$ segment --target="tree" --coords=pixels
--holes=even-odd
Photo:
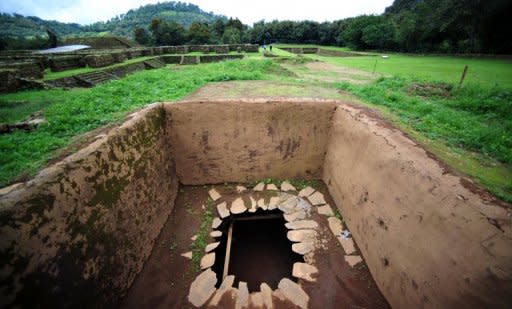
[[[381,22],[371,24],[365,27],[362,32],[362,40],[370,49],[389,50],[395,48],[396,42],[396,33],[395,26],[389,20],[382,19]]]
[[[172,21],[168,23],[160,19],[153,19],[149,27],[150,31],[152,32],[154,43],[157,45],[181,45],[185,43],[186,29],[185,31],[184,27],[177,23]]]
[[[241,31],[239,29],[230,27],[226,29],[222,37],[222,42],[225,44],[237,44],[241,43],[242,35]]]
[[[216,19],[211,25],[211,36],[217,39],[221,39],[224,34],[224,32],[226,28],[226,26],[223,20],[221,19]]]
[[[194,44],[206,44],[210,42],[210,31],[208,25],[208,24],[200,22],[195,22],[190,26],[188,35],[189,39],[189,43]]]
[[[146,45],[150,43],[151,39],[151,37],[147,30],[143,28],[135,28],[134,31],[134,37],[135,41],[139,43],[139,44]]]
[[[229,18],[229,19],[226,24],[226,28],[234,28],[239,30],[240,32],[244,30],[244,26],[242,22],[237,18],[233,19],[234,18]]]

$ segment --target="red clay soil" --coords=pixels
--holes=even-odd
[[[194,308],[187,300],[190,285],[197,274],[191,270],[191,261],[179,255],[190,250],[192,242],[190,238],[198,232],[202,211],[201,206],[205,203],[210,186],[181,186],[179,192],[174,209],[157,240],[149,259],[121,304],[121,308]],[[316,283],[300,282],[310,299],[309,308],[389,308],[389,305],[378,289],[366,266],[363,262],[352,269],[344,260],[344,251],[328,229],[326,217],[316,217],[314,221],[325,222],[319,231],[323,239],[327,239],[327,249],[318,249],[315,255],[315,264],[319,271]],[[233,186],[215,186],[216,190],[220,192],[223,197],[238,196]],[[234,302],[226,293],[220,302],[218,308],[234,308]],[[323,193],[327,201],[332,205],[334,204],[323,183],[318,182],[316,189]],[[291,304],[274,297],[274,308],[295,308]],[[312,216],[320,216],[315,212]]]

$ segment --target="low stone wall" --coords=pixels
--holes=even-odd
[[[181,61],[180,64],[185,65],[198,64],[200,63],[199,56],[188,56],[186,55],[181,57]]]
[[[184,54],[189,52],[188,46],[163,46],[163,54]]]
[[[319,48],[309,47],[306,47],[302,48],[302,53],[305,54],[316,54],[318,52]]]
[[[139,49],[130,49],[125,52],[128,59],[130,59],[140,57],[142,56],[142,51]]]
[[[209,53],[210,51],[211,45],[189,45],[188,48],[189,52],[196,52]]]
[[[50,59],[49,61],[49,65],[52,72],[57,72],[74,69],[78,68],[85,67],[85,63],[82,61],[83,57],[81,56],[64,56],[60,57],[55,57]]]
[[[141,55],[144,56],[150,56],[154,55],[153,48],[143,48],[145,49],[141,49]]]
[[[83,58],[83,60],[86,64],[88,66],[92,68],[97,68],[109,66],[115,63],[113,56],[110,54],[99,54],[95,55],[88,55]]]
[[[236,54],[234,55],[227,54],[223,55],[203,55],[199,56],[199,59],[200,63],[207,63],[218,62],[226,60],[243,59],[244,57],[244,55],[240,55]]]
[[[0,92],[12,92],[17,90],[19,86],[18,79],[19,75],[18,70],[14,69],[0,69]]]
[[[178,174],[182,183],[191,185],[208,183],[247,182],[270,178],[298,178],[313,179],[321,177],[324,156],[330,124],[330,119],[336,104],[317,101],[313,100],[298,103],[293,101],[240,100],[198,103],[192,102],[185,102],[178,104],[165,104],[168,115],[167,131],[174,151]]]
[[[110,54],[112,57],[115,63],[120,63],[124,62],[127,58],[126,53],[124,52],[114,52]]]
[[[0,250],[2,261],[0,268],[0,307],[44,307],[51,308],[74,307],[112,307],[124,295],[150,253],[154,242],[173,207],[178,185],[168,139],[165,133],[165,114],[159,104],[135,114],[121,126],[104,135],[99,135],[93,143],[59,163],[40,172],[33,180],[21,185],[2,190],[0,194]]]
[[[123,77],[131,73],[138,71],[145,70],[145,66],[143,61],[135,63],[118,66],[103,70],[108,73],[109,73],[118,77]]]
[[[230,44],[229,46],[229,50],[232,51],[239,51],[246,52],[255,53],[259,52],[259,45],[257,44]]]
[[[218,54],[228,54],[230,52],[229,45],[213,45],[210,50]]]
[[[160,58],[164,63],[169,64],[180,64],[182,57],[183,56],[175,55],[163,55],[165,56],[160,56]]]
[[[224,61],[226,60],[243,59],[245,55],[235,55],[225,54],[223,55],[195,55],[191,56],[171,55],[164,55],[159,57],[164,63],[169,64],[182,64],[184,65],[189,64],[208,63]]]
[[[512,242],[511,210],[510,205],[502,205],[469,181],[454,174],[408,137],[363,108],[345,105],[340,105],[334,113],[325,161],[323,178],[343,217],[357,243],[376,282],[393,308],[508,308],[512,302]]]
[[[0,63],[0,69],[17,70],[18,77],[25,78],[33,78],[38,79],[43,77],[43,72],[44,68],[38,62],[34,61],[25,61],[21,62],[8,62]]]

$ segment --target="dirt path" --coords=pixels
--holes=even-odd
[[[303,64],[282,64],[285,68],[294,73],[301,78],[309,81],[310,82],[325,82],[330,83],[343,82],[347,82],[355,84],[367,84],[377,79],[380,75],[376,75],[368,72],[352,68],[345,67],[320,61],[316,61]]]
[[[356,100],[353,96],[345,92],[337,90],[337,89],[301,83],[290,83],[274,81],[231,81],[227,82],[215,82],[207,84],[185,98],[187,100],[229,99],[240,98],[281,98],[285,97],[290,98],[314,98],[337,99],[347,101],[352,101]]]

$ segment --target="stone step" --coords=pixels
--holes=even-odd
[[[80,74],[74,77],[76,78],[91,86],[95,86],[96,85],[113,79],[117,79],[118,78],[114,75],[110,74],[103,71],[96,71],[92,72]]]
[[[155,58],[153,59],[151,59],[144,61],[144,63],[147,69],[155,69],[160,68],[165,66],[165,63],[160,60],[161,59]]]

